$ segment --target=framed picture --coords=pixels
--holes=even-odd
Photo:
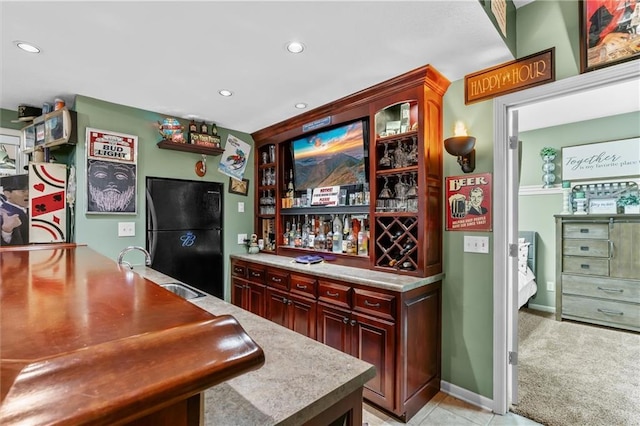
[[[640,169],[640,138],[631,138],[628,139],[562,147],[562,180],[567,181],[608,178],[614,178],[638,176]]]
[[[87,214],[136,214],[137,210],[137,136],[95,129],[87,128],[86,135],[87,175]]]
[[[478,174],[459,176],[454,176],[446,177],[446,192],[447,206],[446,231],[492,231],[492,184],[491,173]]]
[[[246,196],[248,193],[249,183],[248,179],[237,180],[230,177],[229,184],[229,193],[237,194]]]
[[[581,69],[582,73],[630,60],[640,58],[640,4],[634,0],[584,0],[579,2],[580,47]]]

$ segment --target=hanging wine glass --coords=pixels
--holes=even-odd
[[[407,156],[408,161],[409,165],[414,165],[418,163],[418,154],[417,137],[413,136],[412,139],[413,142],[410,151]]]
[[[378,198],[385,199],[393,198],[393,195],[391,191],[388,187],[388,179],[385,175],[384,177],[384,181],[385,181],[383,188],[380,193],[379,192]]]
[[[383,156],[379,161],[379,165],[383,167],[387,167],[391,166],[391,158],[389,155],[388,147],[388,143],[384,143],[384,151]]]
[[[405,152],[401,143],[398,143],[398,145],[394,153],[394,158],[395,162],[393,166],[395,168],[399,168],[406,167],[407,163],[407,153]]]
[[[413,173],[411,177],[411,183],[406,193],[407,198],[415,198],[418,196],[416,179],[415,178],[415,173]]]

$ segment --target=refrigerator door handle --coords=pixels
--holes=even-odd
[[[146,193],[147,207],[150,214],[150,222],[148,231],[149,247],[149,252],[151,256],[152,262],[155,257],[157,242],[155,232],[155,225],[157,222],[157,218],[155,206],[149,190],[147,189]]]

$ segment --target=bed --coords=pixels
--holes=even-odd
[[[528,303],[529,299],[537,293],[536,272],[536,262],[538,234],[534,231],[519,231],[518,240],[519,244],[518,257],[518,298],[519,308]]]

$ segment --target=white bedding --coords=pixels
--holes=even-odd
[[[527,262],[527,255],[530,243],[526,242],[522,238],[519,242],[518,271],[518,298],[519,308],[526,304],[530,297],[537,293],[537,284],[535,280],[535,275],[528,265]]]

